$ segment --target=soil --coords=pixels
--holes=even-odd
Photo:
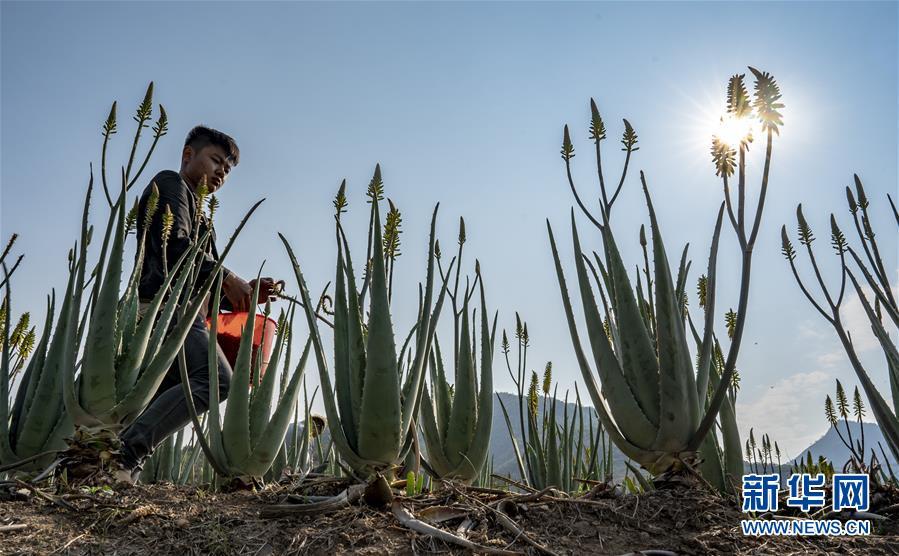
[[[257,492],[212,493],[202,488],[160,484],[106,489],[84,489],[57,496],[17,487],[0,491],[0,554],[113,554],[122,555],[147,554],[185,555],[206,554],[266,556],[276,554],[465,554],[471,551],[407,529],[391,512],[358,505],[312,515],[260,518],[260,509],[284,501],[289,491],[280,486]],[[664,550],[679,554],[775,554],[779,556],[815,554],[899,554],[899,510],[888,508],[886,525],[876,525],[871,536],[831,538],[743,537],[738,526],[742,515],[736,501],[719,498],[701,489],[656,490],[642,495],[598,496],[578,501],[526,501],[502,506],[533,541],[558,554],[625,554],[648,550]],[[468,514],[438,524],[441,529],[455,533],[463,522],[471,525],[464,537],[480,546],[536,555],[539,551],[501,526],[486,504],[498,495],[458,489],[441,494],[398,498],[404,507],[417,516],[427,507],[437,505],[461,508]]]

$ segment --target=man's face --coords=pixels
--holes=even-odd
[[[209,144],[196,151],[191,146],[185,146],[182,155],[182,173],[197,187],[202,181],[202,177],[206,176],[209,193],[213,193],[219,190],[223,185],[233,167],[226,151],[221,146]]]

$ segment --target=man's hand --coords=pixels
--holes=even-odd
[[[233,311],[238,312],[247,312],[249,308],[253,291],[253,286],[235,274],[231,273],[225,278],[222,285],[222,289],[226,298],[230,301]]]
[[[256,302],[258,305],[266,302],[272,294],[275,287],[275,280],[270,277],[264,277],[259,279],[259,291],[258,298]],[[251,288],[255,287],[256,280],[255,279],[248,282]]]

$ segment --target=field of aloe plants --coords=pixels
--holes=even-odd
[[[154,195],[141,215],[134,190],[157,144],[169,131],[166,110],[154,104],[152,83],[136,111],[132,148],[119,177],[107,171],[106,147],[120,129],[116,102],[102,126],[102,161],[86,188],[80,226],[70,251],[65,292],[49,292],[43,322],[32,324],[32,309],[16,306],[16,271],[24,261],[12,236],[2,253],[0,332],[0,553],[351,553],[472,551],[478,553],[749,553],[886,552],[899,532],[899,481],[888,461],[899,458],[899,350],[889,328],[899,326],[899,309],[875,234],[862,181],[845,190],[855,239],[847,238],[831,214],[831,244],[841,264],[836,290],[817,262],[812,229],[798,205],[798,250],[784,225],[781,246],[801,292],[834,329],[860,381],[850,402],[840,382],[825,414],[853,454],[849,461],[781,460],[780,447],[767,436],[742,438],[736,422],[740,353],[750,305],[753,254],[764,216],[776,140],[784,127],[782,93],[772,74],[753,68],[726,81],[727,112],[721,122],[741,131],[735,138],[711,137],[711,165],[723,192],[709,246],[694,268],[688,248],[667,244],[653,202],[652,180],[637,168],[638,133],[626,118],[621,133],[622,169],[602,166],[612,129],[591,98],[585,125],[562,128],[559,191],[567,187],[574,202],[569,222],[545,222],[559,298],[582,381],[561,393],[550,364],[528,361],[528,323],[516,313],[516,330],[497,329],[500,318],[516,309],[491,305],[491,291],[502,287],[467,256],[464,215],[444,215],[435,200],[425,260],[404,261],[422,275],[417,293],[393,288],[403,216],[387,197],[378,165],[363,197],[343,181],[333,200],[334,277],[326,286],[308,283],[303,270],[313,263],[294,252],[288,230],[281,230],[282,254],[294,268],[293,297],[277,291],[267,304],[251,309],[241,333],[226,401],[219,398],[216,348],[219,320],[210,319],[210,410],[194,407],[183,343],[210,293],[213,315],[219,314],[223,265],[242,229],[262,201],[251,207],[229,238],[211,275],[201,280],[197,268],[213,238],[209,233],[191,238],[191,248],[171,266],[160,291],[146,307],[140,307],[137,288],[148,231],[137,236],[136,222],[162,218],[164,246],[170,239],[171,219]],[[742,474],[820,472],[830,479],[836,469],[871,477],[871,510],[827,518],[872,520],[875,534],[862,538],[752,538],[740,534]],[[173,365],[179,370],[192,424],[158,445],[134,486],[115,482],[121,432],[145,410]],[[839,312],[848,287],[857,293],[886,359],[891,393],[880,392],[858,356]],[[739,294],[736,300],[719,299],[719,243],[731,235],[739,247]],[[499,473],[491,451],[495,404],[513,449],[515,473]],[[612,214],[621,195],[642,195],[651,226],[635,228]],[[869,408],[883,432],[887,446],[867,446],[847,428]],[[351,254],[344,223],[368,211],[366,252]],[[588,151],[595,160],[597,184],[574,183],[575,154]],[[214,223],[218,200],[202,183],[197,190],[197,214]],[[418,311],[412,323],[396,320],[392,299],[417,296]],[[437,238],[437,219],[460,218],[455,245]],[[508,373],[516,389],[509,405],[493,390],[495,373]],[[750,183],[747,156],[750,147],[765,151],[758,184]],[[638,236],[643,268],[628,269],[621,253]],[[124,254],[129,240],[139,245],[133,269]],[[600,240],[601,252],[584,249],[586,232]],[[306,371],[317,374],[320,388],[309,390]],[[823,518],[825,511],[777,516]],[[285,307],[273,316],[273,302]]]

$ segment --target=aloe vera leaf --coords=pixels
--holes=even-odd
[[[123,298],[123,305],[127,302],[132,302],[136,311],[139,304],[139,287],[146,250],[146,240],[147,228],[145,227],[138,242],[138,246],[134,264]],[[136,318],[133,323],[129,323],[131,328],[119,335],[121,339],[133,333],[138,320]],[[120,320],[124,311],[120,309]],[[139,205],[135,202],[135,208]],[[125,345],[131,342],[125,341]]]
[[[367,358],[365,342],[362,325],[362,309],[359,295],[356,289],[356,280],[349,247],[341,226],[338,221],[338,229],[346,258],[345,263],[345,272],[347,280],[348,296],[347,321],[347,342],[349,353],[348,360],[349,392],[351,412],[348,416],[350,422],[341,424],[346,430],[345,434],[350,446],[354,451],[358,451],[359,421],[360,423],[365,370]],[[345,412],[345,408],[341,407],[341,416]]]
[[[217,341],[218,325],[218,318],[212,318],[209,333],[209,346],[207,352],[209,384],[209,408],[207,414],[208,446],[209,450],[205,450],[208,461],[214,461],[217,469],[227,469],[229,465],[223,446],[224,441],[222,433],[219,386],[219,349]],[[212,315],[219,315],[223,274],[219,272],[217,276],[212,298]],[[195,425],[195,434],[199,437],[204,434]]]
[[[585,254],[582,258],[590,270],[598,289],[605,313],[603,324],[604,331],[606,331],[606,323],[608,323],[608,336],[614,355],[620,367],[621,361],[620,355],[621,347],[620,336],[614,314],[614,310],[610,306],[605,296],[603,283],[600,279],[595,267]],[[600,262],[598,256],[594,250],[593,254],[598,264]]]
[[[170,273],[165,278],[162,284],[136,329],[128,348],[125,358],[119,366],[121,370],[116,385],[124,395],[132,389],[137,379],[141,366],[152,361],[147,349],[150,344],[151,336],[155,336],[154,340],[161,344],[165,333],[177,307],[179,298],[185,286],[190,275],[188,268],[184,265],[184,261],[191,259],[198,253],[198,246],[195,246],[183,253]],[[163,310],[163,316],[157,321],[156,316],[177,275],[177,279]]]
[[[125,195],[123,187],[122,194],[113,210],[115,214],[115,227],[113,232],[111,248],[107,255],[105,241],[101,260],[108,255],[108,261],[104,268],[102,283],[99,287],[92,312],[82,361],[79,400],[82,406],[89,412],[95,415],[104,414],[116,404],[115,361],[117,347],[115,340],[116,335],[120,286],[125,234]]]
[[[229,461],[238,466],[249,457],[251,451],[250,424],[250,372],[257,306],[253,302],[247,317],[247,321],[243,328],[237,356],[235,361],[222,428],[224,449]],[[256,300],[258,296],[260,284],[258,273],[251,299]]]
[[[458,466],[462,461],[464,455],[468,452],[477,422],[476,394],[472,361],[469,319],[469,308],[467,298],[463,305],[461,323],[460,346],[456,368],[455,387],[451,414],[446,434],[445,453],[451,465]]]
[[[434,405],[431,399],[427,386],[425,386],[420,416],[428,458],[430,464],[439,477],[443,478],[447,478],[453,467],[448,461],[444,453],[438,429],[438,422],[434,410]]]
[[[575,392],[576,414],[571,421],[577,420],[577,443],[574,447],[575,462],[572,477],[586,478],[583,473],[584,469],[584,459],[580,456],[583,454],[584,446],[583,438],[584,434],[583,417],[583,408],[576,381],[575,384]],[[575,427],[572,423],[572,429]]]
[[[481,304],[481,377],[479,387],[477,404],[477,422],[467,451],[459,469],[455,471],[456,476],[467,481],[473,480],[484,466],[488,456],[493,417],[493,380],[492,367],[494,346],[493,341],[494,335],[490,333],[487,317],[483,278],[479,282]],[[463,331],[465,326],[463,321]]]
[[[389,464],[398,456],[404,436],[401,426],[400,388],[397,372],[397,357],[390,312],[384,263],[381,227],[377,200],[372,202],[374,237],[370,285],[371,291],[368,332],[366,347],[367,355],[362,403],[362,411],[359,424],[359,452],[362,457]]]
[[[128,351],[139,321],[139,302],[137,296],[132,296],[123,300],[121,304],[117,319],[118,325],[116,332],[115,346],[119,346],[119,353],[127,353]],[[115,376],[116,395],[116,399],[120,399],[124,396],[128,389],[124,387],[122,375],[124,371],[124,366],[118,363],[115,367],[116,377]]]
[[[741,442],[736,416],[734,399],[729,395],[723,404],[719,418],[722,428],[723,451],[724,455],[725,491],[732,492],[734,483],[738,485],[744,471]]]
[[[547,219],[547,227],[562,299],[570,334],[581,374],[596,409],[598,415],[609,436],[622,452],[634,459],[646,458],[650,456],[647,451],[637,446],[625,438],[618,429],[606,410],[604,399],[600,392],[588,363],[580,342],[567,288],[551,226]]]
[[[280,238],[285,246],[296,276],[304,306],[304,311],[312,338],[323,396],[323,400],[333,442],[343,459],[349,464],[352,469],[362,472],[370,472],[377,463],[361,457],[350,447],[342,427],[330,379],[327,370],[327,364],[323,347],[305,280],[294,253],[289,243],[283,235],[279,233]]]
[[[620,348],[617,353],[620,364],[621,373],[626,381],[631,387],[632,396],[641,409],[646,419],[657,428],[659,423],[659,366],[654,345],[645,326],[617,246],[610,228],[607,226],[603,233],[605,248],[610,265],[608,269],[609,278],[614,288],[610,293],[610,300],[614,308],[619,336]],[[609,394],[606,399],[613,403],[615,396]],[[584,287],[589,287],[586,279],[583,279]],[[603,330],[600,321],[599,334]],[[607,388],[604,381],[603,388]]]
[[[714,332],[714,327],[717,255],[723,218],[724,202],[719,209],[711,245],[708,265],[707,276],[703,339],[699,348],[700,355],[697,372],[697,398],[702,401],[701,408],[705,410],[705,400],[707,396],[712,350],[712,339]]]
[[[531,469],[534,476],[534,484],[542,489],[548,486],[547,481],[547,469],[545,453],[545,448],[541,442],[541,436],[537,424],[538,415],[529,413],[528,418],[528,426],[529,432],[527,445],[526,447],[531,455],[532,467]]]
[[[626,461],[625,464],[631,471],[645,493],[654,489],[653,485],[649,482],[639,469],[634,466],[630,461]]]
[[[441,289],[432,313],[430,313],[434,289],[434,247],[436,235],[436,220],[439,204],[434,207],[431,220],[425,294],[419,329],[426,332],[418,335],[415,355],[407,384],[411,387],[407,390],[410,394],[404,400],[402,411],[401,430],[408,431],[418,410],[423,384],[423,369],[429,352],[446,291],[446,279],[441,285]],[[452,269],[450,268],[447,275],[447,280]]]
[[[140,303],[138,290],[145,252],[145,244],[147,228],[145,228],[138,245],[138,250],[131,275],[119,306],[117,321],[118,325],[116,329],[115,346],[126,355],[131,349],[131,345],[140,320],[139,313],[139,307]],[[126,369],[124,365],[117,363],[115,380],[116,390],[116,399],[122,399],[134,382],[126,386],[124,376]]]
[[[699,453],[702,459],[700,466],[700,470],[701,476],[720,492],[724,492],[726,487],[724,475],[724,463],[722,459],[717,437],[712,434],[708,434],[703,440],[699,448]]]
[[[563,404],[563,414],[560,449],[562,489],[566,492],[571,492],[572,460],[572,452],[574,423],[574,415],[569,423],[568,414],[569,410],[568,403],[568,390],[566,394]]]
[[[692,262],[687,259],[689,247],[689,243],[683,247],[677,274],[675,290],[675,298],[678,302],[678,306],[680,307],[680,303],[684,296],[686,284],[686,282]]]
[[[84,281],[86,254],[86,241],[81,243],[80,250],[70,273],[70,277],[57,328],[59,340],[55,337],[50,346],[48,356],[49,374],[45,371],[44,376],[61,377],[63,382],[63,394],[66,410],[76,425],[97,426],[102,423],[99,419],[85,410],[79,401],[78,386],[75,381],[75,361],[78,314]],[[48,398],[41,399],[38,395],[35,400],[37,407],[47,407],[58,395],[54,384]],[[87,207],[85,207],[82,232],[82,238],[86,240]],[[37,436],[26,432],[26,436],[42,442],[46,435],[46,430]],[[45,424],[51,426],[56,420],[48,415]],[[89,186],[88,199],[91,192]]]
[[[55,308],[55,291],[47,299],[47,312],[41,337],[25,370],[22,381],[17,394],[13,412],[10,433],[15,439],[16,443],[23,433],[23,429],[31,410],[33,401],[41,376],[44,372],[48,345],[51,333]]]
[[[611,343],[620,365],[622,349],[621,337],[617,320],[616,310],[614,306],[608,306],[600,283],[592,264],[589,263],[589,259],[585,257],[585,261],[590,267],[598,286],[600,293],[606,312],[606,317],[610,320]],[[611,296],[614,289],[611,280],[602,263],[597,253],[594,251],[593,256],[605,284],[605,288]]]
[[[64,440],[70,438],[74,430],[72,421],[65,409],[64,405],[61,399],[57,402],[57,408],[54,413],[58,415],[56,423],[47,436],[43,444],[38,452],[45,452],[51,450],[64,450],[68,445]],[[38,460],[35,467],[43,469],[46,465],[45,460]]]
[[[653,448],[663,451],[679,452],[690,439],[698,424],[700,411],[694,375],[680,309],[680,302],[677,298],[658,223],[648,190],[644,183],[644,191],[650,216],[652,235],[654,263],[658,340],[659,366],[659,388],[661,407],[658,436]]]
[[[250,402],[250,444],[254,452],[258,440],[266,428],[271,416],[272,404],[277,377],[277,370],[280,359],[280,352],[285,340],[286,320],[286,314],[282,311],[279,318],[278,332],[275,338],[271,358],[268,363],[267,372],[262,377],[261,383],[254,390],[254,395]],[[261,346],[257,354],[257,361],[261,361],[263,355]]]
[[[207,440],[203,432],[203,426],[197,413],[193,400],[193,396],[188,375],[185,350],[182,345],[178,350],[178,365],[182,388],[186,402],[189,415],[192,422],[197,441],[201,444],[202,449],[207,456],[207,461],[219,476],[225,477],[234,475],[233,469],[223,449],[220,454],[216,454],[213,448]],[[217,380],[210,386],[216,388],[216,396],[210,396],[210,406],[215,401],[218,406],[218,384]],[[210,364],[210,372],[217,372],[217,364]],[[218,432],[218,426],[210,427],[210,432],[213,428]],[[214,349],[210,349],[211,353],[215,353]],[[216,419],[219,412],[216,411]]]
[[[654,326],[653,319],[655,314],[650,307],[643,290],[642,283],[639,279],[636,282],[636,299],[639,310],[645,326],[654,344],[656,341],[656,332]],[[639,268],[635,269],[639,277]]]
[[[150,402],[158,389],[170,367],[174,363],[204,300],[208,287],[182,312],[177,325],[161,346],[157,355],[147,366],[137,379],[133,388],[103,419],[111,422],[115,422],[127,425],[137,417]]]
[[[18,456],[13,450],[9,440],[9,417],[10,411],[9,402],[10,346],[9,335],[11,328],[10,320],[11,306],[11,297],[9,281],[7,273],[5,282],[6,300],[1,303],[5,304],[4,320],[0,325],[0,342],[2,342],[2,353],[0,353],[0,462],[6,463],[18,460]],[[4,263],[3,270],[6,275],[6,267]]]
[[[444,414],[438,402],[432,400],[433,406],[431,411],[434,416],[434,428],[433,432],[437,434],[437,439],[440,446],[443,446],[444,429],[449,418],[448,414]],[[435,391],[435,399],[438,394],[439,381],[437,371],[436,357],[433,348],[429,355],[429,377],[430,383]],[[422,396],[427,395],[427,399],[431,399],[427,387],[427,382]]]
[[[398,376],[403,377],[403,369],[402,365],[405,363],[411,363],[407,359],[411,358],[411,354],[407,355],[406,353],[413,336],[418,329],[417,320],[416,323],[412,326],[405,339],[398,357],[398,361],[400,364],[398,367]],[[416,319],[420,321],[420,316]]]
[[[166,463],[166,475],[165,480],[172,482],[177,476],[180,463],[184,429],[182,428],[177,434],[169,437],[172,441],[171,451],[167,462]]]
[[[893,410],[894,414],[899,415],[899,366],[888,358],[887,359],[887,364],[889,372],[889,378],[893,403]]]
[[[416,357],[415,361],[411,364],[403,388],[402,400],[412,400],[411,411],[410,413],[412,417],[418,415],[420,408],[425,381],[423,380],[424,374],[423,370],[426,353],[424,357]],[[444,302],[446,290],[445,287],[438,296],[433,312],[429,318],[429,326],[428,324],[429,335],[432,340],[436,332],[436,324]],[[414,427],[415,420],[412,420],[407,438],[411,435],[411,431]],[[417,390],[412,391],[417,380],[418,384]],[[432,345],[430,342],[426,344],[429,351]],[[407,410],[404,404],[404,412]]]
[[[187,459],[186,465],[182,468],[177,479],[177,483],[182,485],[187,484],[189,480],[194,483],[191,476],[193,471],[202,452],[202,445],[197,438],[195,439],[190,449],[190,453]],[[203,428],[201,433],[194,432],[198,436],[201,434],[206,436],[209,429],[209,423],[205,414],[201,422]]]
[[[192,268],[193,264],[187,263],[179,273],[170,272],[163,285],[155,295],[139,324],[140,329],[137,333],[138,340],[142,345],[146,334],[150,335],[142,354],[139,350],[135,350],[135,357],[128,365],[125,375],[133,377],[125,380],[136,381],[137,376],[145,372],[149,365],[159,354],[163,344],[170,331],[169,329],[183,296],[183,292],[192,288],[194,284]],[[199,246],[195,246],[181,254],[185,261],[196,262]]]
[[[561,475],[560,462],[561,457],[558,436],[558,431],[556,419],[556,399],[555,392],[550,402],[552,406],[549,411],[549,415],[547,436],[547,440],[545,448],[546,452],[546,486],[552,485],[558,488],[564,488]],[[547,409],[544,405],[544,413]]]
[[[265,428],[248,459],[246,465],[246,472],[252,476],[261,476],[270,468],[284,440],[289,423],[292,409],[296,402],[299,390],[299,386],[302,380],[312,344],[311,336],[306,342],[298,365],[291,378],[284,397],[279,401],[271,420]]]
[[[437,381],[434,386],[435,394],[436,406],[438,413],[438,421],[441,425],[440,430],[441,438],[441,446],[445,446],[446,438],[446,434],[449,424],[452,412],[452,402],[449,389],[449,384],[446,378],[445,367],[438,339],[435,334],[434,343],[434,354],[436,366],[436,371]]]
[[[853,365],[874,413],[877,421],[881,428],[895,457],[899,458],[899,419],[894,415],[878,390],[860,364]],[[866,296],[854,275],[851,271],[847,270],[848,275],[853,283],[859,298],[871,324],[873,332],[880,342],[885,353],[895,367],[899,364],[899,352],[890,339],[882,324],[868,301]]]
[[[525,472],[524,465],[521,454],[508,413],[500,396],[497,393],[497,399],[499,402],[506,423],[507,429],[513,448],[521,479],[526,482],[528,478]]]
[[[355,447],[358,428],[356,422],[351,387],[349,338],[348,325],[350,318],[347,305],[345,270],[343,250],[338,232],[338,255],[335,285],[334,326],[334,360],[335,390],[341,417],[341,424],[344,428],[344,432],[351,445]],[[350,287],[355,288],[355,284],[351,283]]]
[[[630,383],[611,348],[595,301],[581,253],[581,248],[573,211],[571,220],[577,275],[588,334],[596,367],[601,381],[604,394],[623,434],[635,445],[648,448],[656,438],[657,428],[641,403],[637,388],[650,388],[642,383]],[[643,399],[647,400],[652,397],[644,394]]]

